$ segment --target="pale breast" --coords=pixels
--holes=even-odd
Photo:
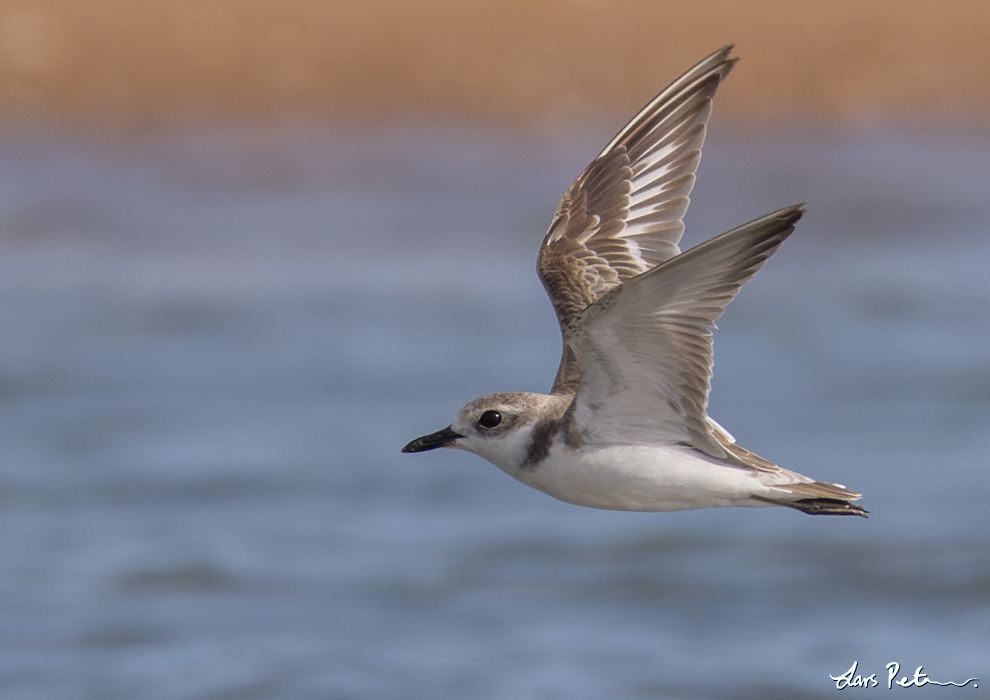
[[[752,505],[751,496],[765,494],[766,488],[746,470],[722,464],[693,449],[677,446],[651,446],[621,445],[596,448],[569,449],[557,441],[546,458],[535,469],[521,470],[515,476],[523,483],[565,502],[599,509],[663,512],[737,505]]]

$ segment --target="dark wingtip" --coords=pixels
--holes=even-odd
[[[735,49],[735,43],[729,43],[714,53],[713,56],[721,56],[725,64],[721,78],[724,79],[734,67],[739,60],[739,56],[732,56],[728,55]]]

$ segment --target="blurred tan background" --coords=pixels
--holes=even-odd
[[[797,119],[803,122],[987,123],[990,110],[990,2],[980,0],[831,0],[827,3],[786,0],[675,2],[640,0],[200,0],[9,0],[0,3],[0,125],[20,126],[52,121],[109,129],[149,128],[213,120],[343,120],[460,119],[505,122],[586,121],[635,109],[688,66],[724,44],[734,42],[745,64],[720,95],[720,112],[743,121]]]

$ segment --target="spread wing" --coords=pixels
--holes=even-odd
[[[698,63],[650,102],[603,150],[566,192],[541,247],[537,270],[552,302],[564,333],[564,355],[551,393],[574,393],[579,373],[568,347],[568,328],[574,317],[608,290],[681,253],[678,246],[684,227],[682,219],[688,205],[714,96],[719,84],[737,60],[729,58],[730,45]]]
[[[712,368],[712,328],[725,307],[792,231],[804,208],[793,205],[710,240],[608,292],[572,322],[569,345],[583,368],[580,385],[571,409],[575,425],[589,444],[648,444],[681,443],[690,445],[720,459],[733,461],[732,438],[706,415]]]

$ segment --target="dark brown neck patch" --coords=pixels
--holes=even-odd
[[[532,440],[528,448],[526,457],[521,467],[524,471],[533,469],[548,456],[555,437],[560,430],[561,424],[560,418],[548,418],[538,423],[532,433]]]

